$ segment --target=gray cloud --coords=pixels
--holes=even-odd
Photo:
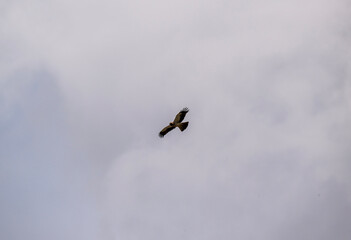
[[[175,2],[154,1],[137,3],[105,0],[97,2],[67,1],[2,2],[0,49],[4,50],[0,60],[0,96],[1,162],[0,235],[2,239],[157,239],[347,239],[350,235],[351,212],[350,145],[351,96],[349,51],[350,31],[348,3],[344,1],[265,1]],[[173,131],[163,139],[158,139],[157,133],[184,106],[191,108],[187,118],[191,123],[185,132]]]

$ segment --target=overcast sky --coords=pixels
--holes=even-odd
[[[290,0],[174,1],[50,0],[1,0],[0,8],[0,239],[9,240],[119,240],[192,239],[249,240],[263,239],[276,240],[351,240],[351,5],[349,0]],[[190,122],[186,131],[173,130],[161,140],[157,134],[184,107],[190,108],[185,120]]]

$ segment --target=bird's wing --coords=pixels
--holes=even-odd
[[[186,115],[189,110],[188,108],[183,108],[176,116],[174,120],[175,125],[176,124],[182,122]]]
[[[172,126],[169,125],[167,126],[160,131],[159,136],[159,137],[163,138],[161,137],[165,137],[163,136],[165,135],[170,131],[174,129],[176,127]]]

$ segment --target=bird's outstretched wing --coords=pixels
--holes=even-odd
[[[183,108],[176,116],[174,120],[174,124],[176,124],[182,122],[186,115],[189,110],[188,108]]]
[[[167,126],[160,131],[159,136],[159,137],[163,138],[161,137],[165,137],[163,136],[165,135],[170,131],[174,129],[176,127],[172,126],[169,125]]]

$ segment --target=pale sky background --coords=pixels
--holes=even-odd
[[[351,2],[347,0],[289,0],[175,1],[49,0],[0,0],[0,240],[153,240],[157,239],[170,240],[235,240],[347,240],[351,238]],[[191,109],[185,119],[191,123],[186,131],[173,130],[162,140],[157,134],[184,107]]]

